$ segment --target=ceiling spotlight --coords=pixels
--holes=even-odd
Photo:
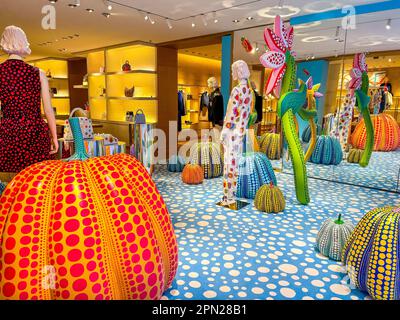
[[[388,19],[386,26],[386,29],[389,30],[391,29],[391,19]]]
[[[388,60],[391,64],[392,60],[390,57]]]
[[[149,15],[148,14],[148,19],[153,26],[155,24],[155,20]]]
[[[191,25],[193,29],[194,27],[195,29],[196,25],[193,21]]]
[[[283,8],[284,0],[279,0],[278,7],[277,5],[278,9],[282,9]]]
[[[236,19],[232,21],[235,23],[239,23],[240,21],[241,20]]]
[[[168,19],[166,19],[166,22],[169,29],[172,29],[173,27],[171,21]]]
[[[109,13],[102,13],[103,16],[107,18],[110,18],[111,14]]]
[[[207,26],[208,24],[206,17],[203,13],[201,16],[202,21],[204,26]]]
[[[214,23],[218,23],[219,21],[217,17],[217,12],[215,11],[214,10],[213,15]]]
[[[107,10],[111,11],[113,8],[110,2],[111,1],[105,0],[103,0],[104,5],[106,6]]]
[[[71,8],[75,8],[80,6],[80,0],[75,0],[74,3],[71,3],[67,5]]]
[[[88,13],[92,13],[96,10],[89,8],[86,9],[86,11],[90,12]]]
[[[149,20],[149,14],[148,13],[144,13],[144,20],[147,21]]]
[[[315,55],[312,55],[311,59],[314,60],[315,59]]]
[[[50,3],[54,4],[59,0],[49,0]]]
[[[254,19],[254,18],[250,16],[246,18],[249,22],[250,21]]]

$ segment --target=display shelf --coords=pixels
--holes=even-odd
[[[110,97],[107,99],[122,100],[132,100],[149,101],[156,101],[159,99],[155,97]]]
[[[156,48],[152,45],[141,43],[137,44],[106,48],[95,52],[91,52],[86,55],[88,63],[88,90],[89,104],[92,118],[104,121],[124,121],[126,118],[126,111],[136,112],[140,108],[144,110],[146,117],[153,122],[157,122],[158,116],[157,82],[156,61]],[[130,89],[135,86],[134,97],[125,97],[125,89]],[[131,65],[132,71],[122,71],[122,65],[128,60]]]
[[[87,89],[85,90],[89,89],[89,86],[81,85],[74,85],[73,88],[76,89]]]
[[[114,73],[122,71],[122,67],[127,60],[130,63],[132,70],[146,70],[156,72],[156,49],[154,46],[150,45],[137,44],[137,45],[126,46],[122,47],[112,48],[106,50],[106,60],[107,72]]]
[[[110,75],[119,75],[136,74],[157,74],[157,72],[153,70],[132,70],[130,71],[126,71],[112,72],[108,72],[105,74]]]
[[[67,60],[60,59],[56,58],[50,58],[28,62],[33,66],[37,67],[46,73],[50,71],[52,76],[47,78],[49,83],[49,87],[58,93],[50,98],[53,106],[56,110],[56,115],[68,115],[70,111],[70,98],[69,85],[68,64]]]

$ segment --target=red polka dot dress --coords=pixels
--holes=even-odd
[[[35,163],[52,159],[49,153],[51,149],[51,140],[48,127],[41,116],[41,91],[40,74],[39,69],[28,64],[21,60],[9,59],[0,65],[0,100],[3,117],[0,122],[0,172],[19,172],[25,168]]]

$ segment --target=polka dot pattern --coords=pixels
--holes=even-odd
[[[286,198],[286,207],[283,213],[267,215],[259,211],[251,204],[240,211],[228,210],[216,205],[222,196],[221,179],[206,180],[202,185],[188,187],[181,182],[179,173],[168,173],[166,169],[158,167],[153,177],[170,210],[179,246],[179,263],[176,279],[165,293],[162,299],[191,299],[195,300],[214,299],[220,300],[261,299],[277,300],[292,299],[300,300],[304,299],[325,300],[335,299],[348,300],[360,300],[369,299],[368,295],[352,286],[345,267],[341,263],[330,260],[315,250],[316,238],[322,224],[327,218],[336,219],[340,212],[347,221],[356,224],[365,213],[377,206],[400,205],[398,194],[369,190],[367,194],[363,188],[310,179],[309,183],[311,199],[309,206],[303,206],[298,203],[293,184],[293,175],[277,174],[278,184]]]
[[[77,300],[98,299],[159,299],[172,282],[178,265],[177,257],[178,253],[176,239],[167,208],[154,183],[143,166],[134,158],[125,154],[66,163],[58,161],[43,162],[32,166],[20,173],[6,189],[0,200],[0,295],[7,299],[73,299]],[[54,286],[43,286],[43,283],[50,283],[53,278]]]
[[[41,86],[39,69],[28,64],[21,60],[10,59],[0,64],[0,100],[3,117],[0,123],[0,172],[18,172],[31,165],[38,162],[53,159],[50,154],[51,144],[49,129],[47,125],[42,118],[41,113]]]

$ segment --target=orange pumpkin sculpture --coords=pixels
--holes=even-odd
[[[182,174],[182,181],[187,184],[199,184],[203,183],[204,179],[204,172],[201,166],[196,164],[187,164],[184,168]]]
[[[71,123],[74,133],[77,154],[71,162],[47,161],[33,165],[20,173],[8,185],[0,199],[0,299],[74,299],[78,300],[141,299],[159,299],[172,282],[177,269],[177,243],[167,208],[154,183],[145,169],[135,158],[125,154],[87,159],[79,126],[71,117]]]
[[[377,115],[370,115],[373,122],[374,130],[374,151],[393,151],[400,147],[400,128],[395,119],[390,115],[384,113]],[[366,129],[363,118],[360,123],[356,127],[351,137],[351,142],[354,148],[361,149],[365,149],[366,133]]]

